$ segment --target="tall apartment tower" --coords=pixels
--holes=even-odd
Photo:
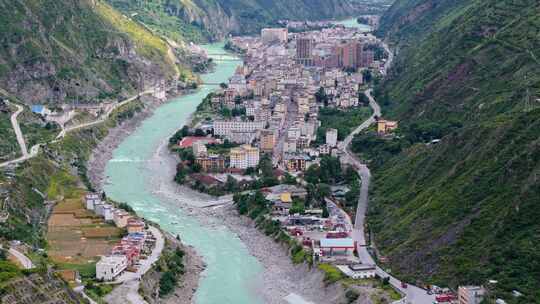
[[[299,64],[308,65],[313,65],[313,58],[312,53],[314,41],[310,38],[297,38],[296,41],[296,55],[297,61]]]
[[[338,59],[338,66],[348,68],[356,68],[362,66],[363,51],[363,47],[361,43],[357,41],[348,41],[350,42],[343,43],[336,48],[337,55]]]

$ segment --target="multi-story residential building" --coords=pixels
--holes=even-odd
[[[283,152],[286,153],[295,153],[297,150],[296,139],[292,138],[289,138],[285,140],[283,146]]]
[[[243,145],[236,148],[232,148],[230,151],[230,168],[246,169],[252,167],[256,167],[260,161],[259,149],[250,145]]]
[[[365,50],[367,51],[363,51],[361,59],[361,66],[364,67],[371,67],[374,61],[374,52],[370,50]]]
[[[356,68],[360,66],[360,64],[363,52],[363,46],[357,41],[349,41],[339,45],[335,48],[336,54],[338,58],[338,64],[340,67],[351,68]]]
[[[338,134],[338,130],[336,129],[327,129],[326,134],[326,144],[331,147],[335,147],[337,146]]]
[[[265,28],[261,30],[261,39],[264,44],[276,43],[283,43],[287,42],[288,38],[288,29],[286,28]]]
[[[263,129],[265,122],[261,121],[250,121],[228,120],[223,120],[219,121],[214,121],[214,135],[225,136],[230,135],[230,133],[234,131],[243,132],[255,132],[260,129]]]
[[[301,64],[309,66],[313,65],[313,59],[312,55],[314,41],[310,38],[309,38],[300,37],[296,39],[296,59],[299,64]]]
[[[318,147],[319,149],[319,153],[323,155],[327,155],[331,153],[331,147],[329,145],[325,144],[323,145],[322,145]]]
[[[268,129],[264,129],[266,130],[261,130],[260,135],[260,146],[261,152],[266,153],[272,153],[273,150],[276,143],[276,133],[274,130]]]
[[[244,144],[250,144],[255,140],[257,136],[257,132],[251,131],[246,132],[240,131],[233,131],[228,135],[226,135],[226,138],[230,141],[235,143]]]
[[[291,153],[287,153],[285,154],[284,155],[284,159],[286,164],[287,170],[292,172],[301,171],[305,171],[307,166],[307,161],[311,160],[310,159],[308,155],[302,154]]]
[[[206,155],[207,153],[207,149],[205,143],[202,141],[197,141],[193,143],[192,148],[193,152],[195,157],[201,157]]]
[[[96,265],[96,277],[98,280],[111,281],[124,271],[128,265],[128,261],[126,255],[120,255],[116,256],[108,256],[102,257],[100,261]]]
[[[292,127],[288,129],[287,136],[290,139],[298,139],[301,135],[301,129],[297,127]]]
[[[141,219],[135,218],[130,218],[127,223],[127,229],[128,233],[140,233],[144,231],[145,227],[145,223]]]
[[[297,149],[301,150],[309,148],[310,142],[310,138],[306,136],[301,136],[297,139],[296,143]]]
[[[478,304],[482,302],[484,298],[486,291],[483,287],[479,286],[460,286],[458,289],[458,298],[459,304]]]
[[[195,162],[201,166],[201,170],[205,172],[222,172],[225,168],[225,159],[223,156],[217,155],[209,155],[205,157],[199,157],[195,159]]]

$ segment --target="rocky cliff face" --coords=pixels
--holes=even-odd
[[[259,31],[262,27],[276,25],[276,21],[285,19],[298,20],[310,20],[350,16],[355,14],[360,8],[349,0],[316,0],[310,1],[288,0],[191,0],[187,1],[171,0],[151,4],[137,1],[121,0],[109,0],[112,5],[127,14],[137,14],[136,18],[169,36],[176,36],[176,34],[188,40],[198,40],[203,39],[219,40],[230,34],[251,34]]]
[[[0,0],[0,80],[0,87],[27,104],[43,103],[86,102],[99,102],[100,100],[113,99],[133,91],[143,85],[148,86],[160,79],[174,76],[171,59],[166,56],[167,46],[160,38],[154,36],[147,30],[115,11],[102,1],[76,0],[68,0],[58,1],[48,0],[36,2],[25,0]]]

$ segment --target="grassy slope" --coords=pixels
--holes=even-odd
[[[107,129],[132,116],[134,112],[139,110],[142,105],[136,101],[116,110],[106,123],[95,127],[70,133],[59,143],[47,145],[39,156],[20,164],[14,172],[13,180],[8,179],[4,173],[0,171],[0,181],[7,190],[9,198],[8,208],[10,215],[8,223],[0,227],[0,237],[8,239],[18,239],[37,246],[46,246],[42,229],[46,221],[43,199],[31,188],[35,188],[43,193],[49,195],[48,199],[53,199],[64,196],[68,196],[76,190],[86,189],[89,185],[86,175],[86,163],[93,147],[107,134]]]
[[[540,271],[538,207],[540,203],[540,142],[538,130],[540,126],[540,105],[532,101],[533,107],[526,107],[525,98],[527,89],[532,97],[540,96],[540,32],[540,14],[536,1],[455,1],[399,1],[383,20],[382,28],[400,48],[400,54],[389,80],[383,86],[386,115],[400,120],[403,128],[415,124],[460,122],[463,126],[444,135],[442,144],[429,146],[414,142],[402,153],[389,159],[375,170],[374,196],[370,216],[370,223],[376,234],[376,240],[383,253],[390,256],[395,271],[403,275],[446,284],[484,283],[488,279],[499,279],[497,292],[511,302],[540,303]],[[513,289],[523,291],[527,297],[512,299],[507,293]]]
[[[124,17],[102,1],[95,1],[95,5],[89,0],[40,1],[30,0],[0,1],[0,30],[3,34],[0,38],[0,86],[14,94],[25,102],[49,102],[70,101],[80,96],[80,100],[90,99],[94,101],[112,97],[124,91],[133,90],[138,84],[137,75],[143,71],[156,77],[171,77],[174,71],[164,41],[155,36],[138,24]],[[43,94],[42,88],[50,89],[54,88],[54,93]],[[137,55],[127,54],[132,48]]]
[[[219,34],[224,34],[224,30],[233,19],[239,23],[241,27],[229,29],[235,33],[253,33],[265,26],[275,25],[276,21],[282,19],[294,19],[299,20],[328,18],[346,16],[354,13],[350,0],[317,0],[311,1],[285,0],[171,0],[160,2],[153,2],[118,0],[108,0],[112,5],[126,14],[138,14],[134,17],[159,33],[178,40],[203,41]]]

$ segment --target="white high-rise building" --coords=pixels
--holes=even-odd
[[[251,167],[255,167],[259,164],[260,156],[259,149],[250,145],[243,145],[236,148],[232,148],[230,151],[230,168],[246,169]]]
[[[338,133],[337,129],[328,129],[326,132],[326,144],[331,147],[337,147]]]

